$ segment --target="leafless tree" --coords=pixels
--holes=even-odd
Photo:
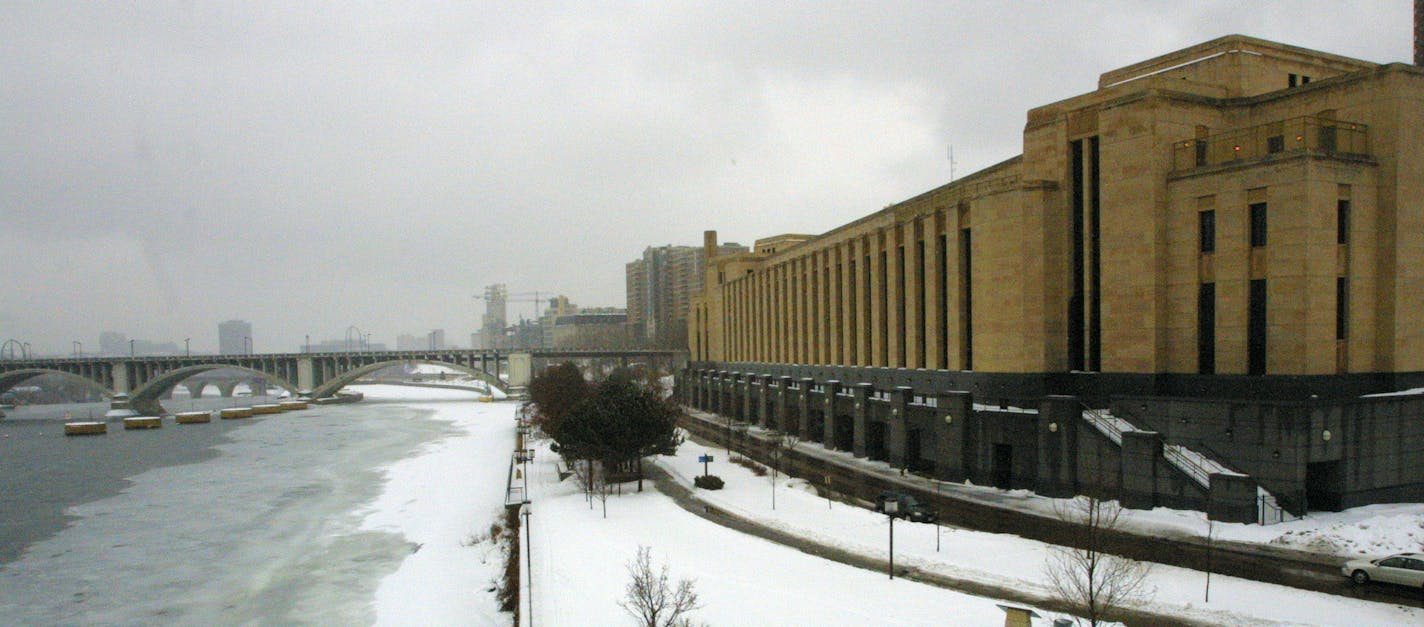
[[[650,548],[640,545],[636,557],[626,565],[631,579],[626,588],[625,598],[618,604],[645,627],[683,627],[691,624],[687,614],[700,607],[693,580],[681,579],[675,585],[670,582],[667,564],[663,564],[661,569],[654,571]]]
[[[1059,519],[1077,525],[1075,546],[1056,546],[1051,548],[1045,571],[1053,590],[1092,625],[1097,625],[1116,610],[1126,605],[1149,600],[1153,592],[1145,583],[1151,564],[1105,552],[1106,536],[1119,525],[1124,510],[1114,501],[1104,501],[1094,497],[1081,496],[1070,500],[1055,502],[1055,514]]]
[[[602,506],[602,514],[603,518],[607,519],[607,504],[608,498],[612,490],[612,486],[609,481],[606,469],[602,463],[599,463],[593,476],[592,487],[592,497],[600,502]]]
[[[791,453],[801,441],[799,435],[790,432],[772,433],[769,443],[768,453],[772,462],[772,507],[776,508],[775,488],[780,464],[783,458]]]

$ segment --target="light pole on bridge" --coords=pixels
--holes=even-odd
[[[130,354],[131,358],[135,356],[135,342],[134,338],[129,340],[130,348]]]
[[[244,336],[244,348],[246,354],[252,354],[252,342],[250,336]]]
[[[185,356],[191,357],[190,344],[190,338],[185,338],[184,343],[185,341]]]

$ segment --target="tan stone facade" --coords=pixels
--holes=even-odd
[[[779,236],[759,241],[752,252],[714,256],[707,262],[705,286],[687,318],[693,360],[875,366],[1012,373],[1064,372],[1305,375],[1424,371],[1424,70],[1404,64],[1379,65],[1240,36],[1229,36],[1103,74],[1096,91],[1028,111],[1022,155],[816,236]],[[715,233],[703,249],[716,252]]]

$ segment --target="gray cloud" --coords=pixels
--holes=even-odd
[[[648,245],[697,242],[706,227],[743,242],[778,232],[819,232],[948,181],[947,148],[952,142],[961,175],[1017,154],[1026,109],[1091,90],[1104,71],[1234,31],[1379,62],[1408,59],[1411,5],[1405,1],[1241,4],[1222,0],[1181,5],[1162,2],[763,3],[433,4],[419,7],[224,3],[22,4],[5,8],[0,41],[0,254],[9,286],[0,296],[0,339],[16,337],[55,354],[110,329],[163,341],[193,337],[195,347],[214,348],[217,321],[234,317],[252,320],[259,350],[292,350],[304,336],[337,337],[352,323],[391,343],[396,334],[441,327],[460,342],[477,323],[475,294],[485,283],[506,282],[512,291],[553,291],[586,305],[621,305],[624,264]]]

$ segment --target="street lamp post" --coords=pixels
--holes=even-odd
[[[189,357],[191,356],[190,343],[190,338],[185,338],[184,343],[185,341],[185,356]]]
[[[889,547],[888,570],[889,578],[894,580],[894,539],[893,524],[898,510],[899,504],[898,499],[891,498],[882,501],[882,508],[889,521]]]
[[[130,348],[130,356],[133,357],[135,356],[135,340],[131,339],[129,340]]]
[[[529,626],[533,627],[534,621],[533,604],[532,557],[532,543],[530,525],[529,521],[531,514],[531,502],[527,500],[528,496],[526,491],[526,499],[523,505],[522,514],[524,518],[526,567],[528,584],[526,595],[528,602]]]
[[[308,333],[303,337],[305,338],[304,345],[304,352],[308,353],[312,351],[310,351],[310,337]]]

